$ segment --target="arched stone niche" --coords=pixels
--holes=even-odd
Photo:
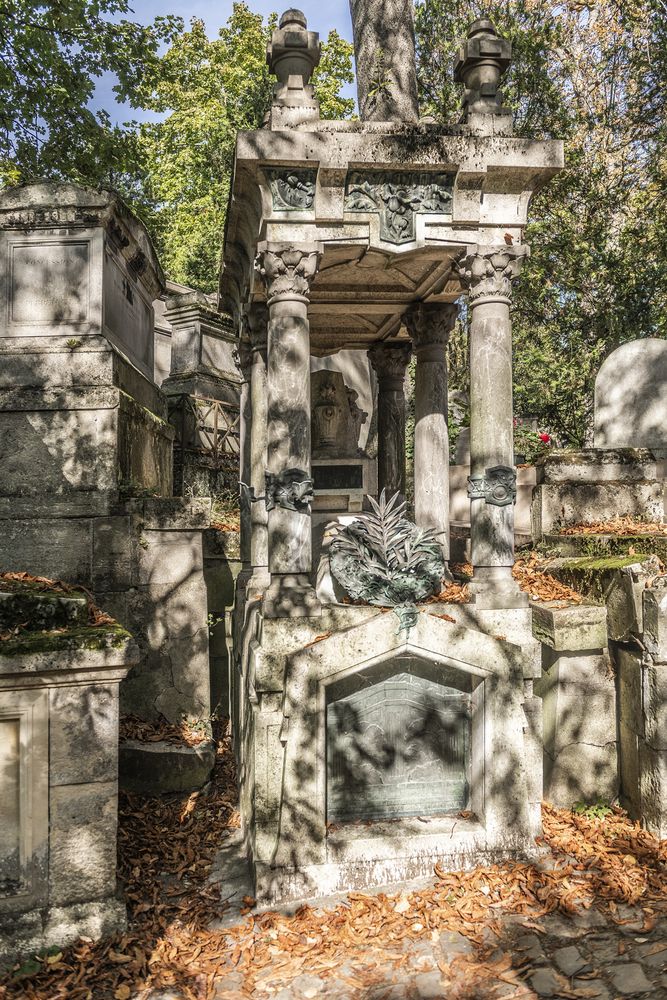
[[[482,724],[481,698],[472,699],[481,682],[473,683],[473,675],[411,655],[390,659],[327,685],[326,737],[327,749],[327,825],[359,821],[397,820],[405,817],[455,815],[471,811],[473,724],[479,741]]]
[[[539,807],[542,755],[533,753],[527,733],[526,703],[532,702],[530,655],[513,643],[466,626],[463,610],[458,622],[449,622],[424,609],[414,629],[397,633],[397,616],[382,612],[354,627],[312,641],[287,657],[281,707],[267,700],[267,712],[256,715],[256,834],[254,854],[257,896],[264,900],[296,898],[410,878],[429,873],[436,860],[464,866],[473,855],[476,860],[528,855],[535,851],[534,837],[540,832]],[[331,813],[331,708],[366,690],[384,699],[387,681],[397,677],[405,688],[405,676],[418,679],[420,694],[411,719],[404,713],[404,728],[435,704],[446,727],[458,710],[466,719],[464,762],[458,776],[468,787],[446,798],[447,768],[439,767],[440,802],[437,789],[427,809],[415,808],[416,796],[401,809],[380,808],[367,817]],[[446,733],[439,752],[447,745]]]

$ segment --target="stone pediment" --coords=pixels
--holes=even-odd
[[[469,627],[461,621],[451,622],[439,617],[440,609],[433,613],[422,608],[416,625],[408,631],[398,631],[398,619],[392,612],[382,612],[344,632],[339,631],[324,639],[297,650],[286,657],[286,700],[285,713],[289,714],[290,703],[303,709],[304,704],[316,702],[320,688],[351,674],[360,672],[386,660],[410,657],[453,668],[481,679],[488,677],[516,678],[517,683],[521,682],[524,654],[520,646]],[[457,617],[457,607],[446,606],[451,617]]]

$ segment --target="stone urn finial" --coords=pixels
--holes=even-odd
[[[454,69],[454,80],[464,84],[462,107],[466,117],[470,114],[509,114],[508,109],[503,107],[500,83],[511,62],[512,46],[510,41],[500,36],[490,19],[483,18],[475,21],[470,26],[466,41],[461,45]]]
[[[271,71],[278,79],[279,84],[287,85],[291,77],[301,77],[304,87],[308,84],[314,70],[320,61],[321,49],[318,32],[307,31],[307,21],[304,13],[295,8],[290,8],[281,15],[278,28],[273,32],[271,40],[267,48],[267,61]]]

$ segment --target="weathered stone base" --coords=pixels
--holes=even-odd
[[[341,829],[327,838],[326,862],[302,867],[273,866],[260,862],[254,864],[255,896],[260,906],[295,900],[314,898],[352,890],[364,890],[381,885],[390,885],[433,875],[436,864],[443,870],[469,870],[479,866],[510,860],[524,861],[538,858],[544,853],[533,838],[513,837],[510,831],[501,837],[488,837],[482,824],[453,816],[414,819],[363,827],[352,825],[344,833]]]
[[[259,601],[246,606],[244,625],[239,624],[234,705],[243,829],[256,880],[255,894],[263,904],[409,880],[432,872],[435,862],[461,868],[489,859],[531,856],[536,851],[535,838],[541,833],[542,769],[542,707],[533,694],[533,679],[539,672],[539,644],[532,638],[530,609],[482,610],[471,605],[432,605],[421,608],[416,625],[401,630],[397,615],[370,607],[325,604],[319,618],[266,618]],[[393,767],[364,742],[372,731],[395,747],[395,760],[414,761],[414,776],[378,779],[376,773]],[[422,731],[432,733],[441,761],[449,761],[446,779],[435,765],[436,788],[423,775],[435,762],[431,751],[412,748],[412,740],[422,747]],[[336,753],[346,760],[351,783],[341,792]],[[366,779],[355,760],[368,760],[376,791],[364,792]],[[465,788],[451,791],[456,765],[466,769]],[[461,738],[464,751],[445,750],[444,732],[452,742]],[[373,721],[356,724],[368,709]],[[444,718],[445,704],[460,706]]]
[[[210,779],[215,762],[215,744],[213,740],[208,740],[196,747],[170,744],[164,741],[145,743],[128,739],[119,745],[119,785],[125,791],[146,796],[153,796],[201,789]]]
[[[53,947],[64,948],[82,936],[96,940],[127,928],[126,904],[114,896],[103,899],[40,910],[34,910],[18,915],[0,916],[0,965],[10,965],[21,958],[30,956]]]

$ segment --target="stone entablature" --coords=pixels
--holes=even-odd
[[[468,126],[398,125],[387,123],[318,122],[295,129],[240,133],[237,141],[234,195],[231,202],[219,302],[221,308],[238,318],[242,304],[262,292],[253,273],[255,233],[262,231],[267,241],[296,241],[319,245],[323,256],[311,293],[310,317],[313,354],[323,354],[349,346],[360,347],[397,332],[406,307],[430,294],[452,302],[461,294],[461,282],[452,269],[453,260],[475,247],[516,256],[516,246],[521,244],[530,197],[563,167],[563,148],[559,141],[536,142],[507,135],[473,135]],[[277,196],[279,182],[284,192],[293,190],[294,208],[287,208],[283,196]],[[300,163],[298,181],[288,162]],[[361,199],[360,185],[369,188]],[[410,251],[409,262],[401,256]]]

